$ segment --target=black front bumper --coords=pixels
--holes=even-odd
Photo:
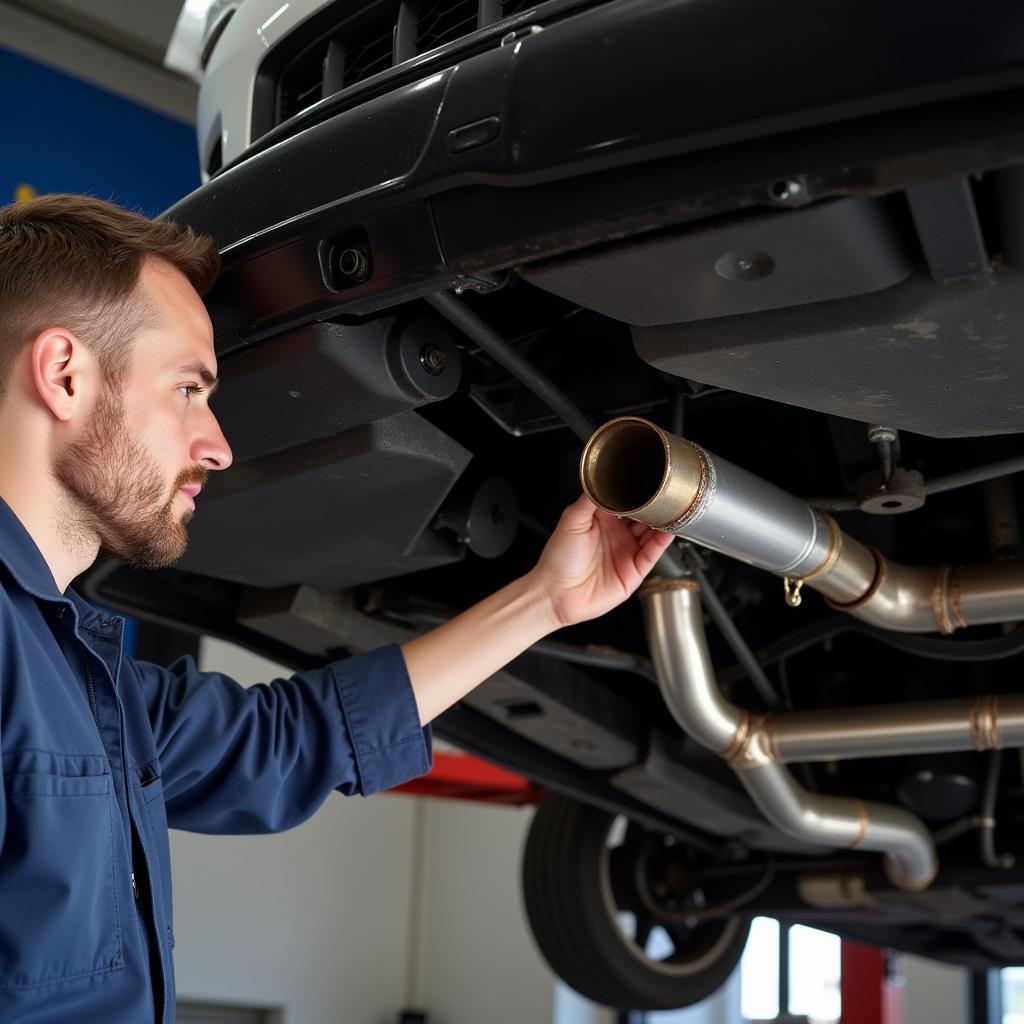
[[[573,5],[543,31],[459,59],[457,43],[449,48],[450,65],[355,106],[344,92],[276,129],[242,158],[165,214],[217,238],[226,268],[209,301],[221,354],[306,321],[344,313],[361,314],[454,285],[488,290],[489,275],[509,267],[648,230],[757,206],[789,206],[841,194],[882,194],[924,180],[1024,162],[1024,8],[1004,0],[952,5],[802,0],[783,9],[751,0],[616,0],[583,10]],[[362,282],[347,281],[332,264],[332,253],[353,243],[369,248],[373,274]],[[799,193],[782,195],[785,181],[799,182]]]

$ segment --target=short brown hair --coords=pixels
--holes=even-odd
[[[92,347],[105,374],[113,381],[121,377],[129,365],[130,342],[152,319],[152,312],[137,289],[145,258],[161,258],[181,271],[200,295],[209,290],[221,267],[214,239],[165,220],[153,220],[110,203],[83,195],[51,194],[0,208],[0,399],[5,394],[15,359],[23,347],[48,327],[66,327]]]

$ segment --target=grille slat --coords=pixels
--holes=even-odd
[[[348,40],[345,46],[345,63],[343,80],[345,86],[352,85],[384,70],[391,66],[393,58],[394,36],[394,26],[389,24],[384,28],[366,32]]]
[[[323,70],[328,44],[324,42],[310,50],[292,65],[287,76],[282,79],[280,94],[280,120],[284,121],[322,98]]]
[[[477,28],[478,0],[427,0],[421,6],[417,23],[417,52],[421,53],[435,48],[469,33]]]

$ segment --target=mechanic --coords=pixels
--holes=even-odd
[[[69,586],[103,552],[144,568],[170,565],[184,553],[195,500],[210,472],[228,469],[232,454],[208,402],[218,382],[211,322],[200,297],[216,278],[220,260],[213,240],[89,197],[52,195],[0,209],[0,653],[0,1021],[40,1024],[174,1020],[169,827],[223,834],[275,832],[294,827],[314,813],[332,791],[368,795],[430,770],[430,721],[535,641],[561,626],[600,616],[632,594],[672,538],[598,512],[584,497],[566,509],[533,570],[449,622],[410,641],[248,689],[218,672],[202,673],[188,656],[165,668],[123,655],[123,619],[93,608]]]

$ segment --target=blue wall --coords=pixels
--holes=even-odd
[[[57,192],[85,193],[114,202],[153,217],[199,185],[199,166],[193,129],[90,84],[0,48],[0,93],[4,98],[0,135],[0,206],[12,201],[19,186],[28,185],[38,193]]]
[[[105,199],[153,217],[200,184],[194,129],[94,86],[0,47],[0,94],[5,98],[0,123],[0,207],[24,194],[61,192],[82,193]],[[136,625],[133,619],[126,620],[125,650],[133,652]]]

